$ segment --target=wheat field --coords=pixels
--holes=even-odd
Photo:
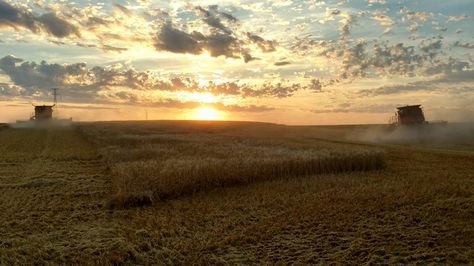
[[[129,265],[300,264],[398,264],[415,264],[454,265],[471,264],[474,260],[474,229],[472,225],[474,210],[474,153],[470,150],[458,151],[411,146],[355,143],[334,138],[347,129],[324,127],[295,127],[258,123],[236,122],[205,122],[158,121],[154,122],[85,123],[62,129],[0,129],[0,265],[46,264],[51,265]],[[214,176],[216,184],[200,178],[223,159],[245,157],[250,154],[257,158],[283,159],[283,165],[276,175],[261,179],[268,173],[263,166],[252,179],[238,184],[222,184],[222,174]],[[297,173],[285,164],[289,159],[319,158],[322,151],[344,156],[353,152],[356,157],[367,153],[369,157],[378,154],[383,156],[383,167],[365,171],[356,171],[351,167],[338,171],[321,172],[306,170]],[[135,207],[109,208],[121,185],[116,181],[132,175],[133,171],[148,171],[146,189],[131,179],[125,188],[136,190],[143,195],[151,192],[153,202]],[[170,159],[168,171],[193,179],[177,186],[157,186],[163,179],[162,173],[156,170],[162,159]],[[189,160],[198,160],[201,153],[211,162],[192,176],[186,167],[178,171],[174,169],[179,163],[187,165]],[[169,189],[170,196],[164,200],[158,198],[162,187]],[[203,186],[189,191],[183,188],[197,182]],[[231,147],[243,147],[243,151],[228,152]],[[244,167],[239,173],[248,173]]]
[[[91,142],[97,143],[110,171],[115,192],[112,201],[113,207],[127,207],[131,205],[150,204],[155,200],[162,200],[213,188],[243,184],[285,177],[296,177],[305,175],[326,174],[355,171],[381,170],[384,166],[384,155],[380,150],[358,147],[346,147],[342,149],[328,144],[322,145],[299,145],[295,143],[278,141],[250,139],[240,137],[188,132],[186,133],[134,132],[116,125],[105,128],[101,124],[81,129]]]

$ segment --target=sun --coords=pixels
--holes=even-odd
[[[194,110],[194,119],[199,120],[218,120],[222,118],[222,116],[221,112],[213,108],[207,107],[201,107]]]

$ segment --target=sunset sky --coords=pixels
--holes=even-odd
[[[366,0],[352,1],[311,0],[155,1],[151,0],[109,1],[82,0],[66,1],[27,0],[23,1],[0,0],[0,122],[28,118],[32,110],[31,104],[48,104],[52,102],[51,88],[59,88],[59,116],[82,120],[100,120],[145,119],[147,113],[149,119],[212,119],[264,121],[288,124],[338,124],[387,123],[396,106],[422,103],[427,120],[474,121],[474,2],[470,0]]]

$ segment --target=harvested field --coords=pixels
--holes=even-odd
[[[430,150],[425,148],[357,144],[323,141],[321,131],[316,137],[317,126],[310,130],[293,127],[255,123],[130,122],[116,123],[81,124],[81,132],[72,127],[61,132],[53,130],[7,129],[0,132],[0,264],[12,265],[35,264],[123,264],[127,265],[146,264],[341,264],[427,264],[460,265],[474,263],[474,229],[472,222],[474,215],[474,153],[467,151]],[[150,206],[110,210],[107,205],[115,190],[111,173],[113,162],[129,163],[121,151],[108,158],[111,147],[131,149],[144,144],[131,143],[128,147],[113,143],[119,135],[156,134],[157,131],[174,136],[188,132],[213,138],[236,138],[243,142],[271,144],[280,143],[291,148],[365,149],[384,150],[386,168],[372,171],[360,171],[284,177],[234,186],[217,186],[164,201],[155,201]],[[92,143],[82,133],[97,126],[111,133],[102,136],[103,141]],[[131,153],[131,161],[154,158],[156,154],[135,156]],[[155,146],[154,140],[139,138],[145,143]]]

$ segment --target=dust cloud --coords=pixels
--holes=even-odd
[[[58,120],[42,121],[36,121],[32,120],[24,121],[17,121],[16,123],[12,123],[8,124],[9,127],[14,128],[55,128],[70,127],[72,124],[72,120],[66,119],[56,119]]]
[[[427,146],[433,145],[434,146],[459,146],[474,147],[474,123],[456,123],[452,124],[430,124],[419,126],[398,126],[394,127],[384,126],[376,126],[363,129],[355,130],[348,134],[347,138],[354,141],[359,141],[373,143],[398,144],[421,144]]]

